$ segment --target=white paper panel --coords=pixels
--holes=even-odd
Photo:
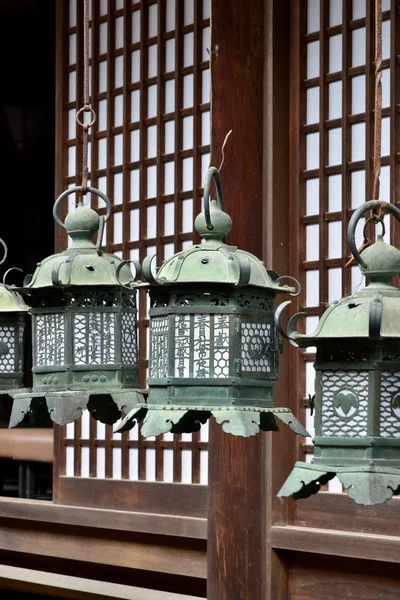
[[[132,123],[139,122],[140,118],[140,90],[134,90],[131,94],[131,121]]]
[[[107,91],[107,62],[102,60],[99,64],[99,92],[103,92]]]
[[[122,134],[118,134],[114,136],[114,165],[122,165],[123,159],[123,136]]]
[[[141,25],[140,20],[140,10],[135,10],[137,11],[132,12],[132,43],[136,43],[140,42]]]
[[[342,70],[342,34],[340,34],[329,37],[329,73],[337,72]]]
[[[76,20],[77,16],[76,4],[76,0],[69,0],[69,27],[71,28],[76,26],[77,22]]]
[[[156,454],[155,449],[150,448],[146,448],[146,481],[156,481]]]
[[[68,139],[74,139],[76,135],[76,111],[77,110],[73,109],[68,111]]]
[[[192,74],[190,74],[183,77],[183,108],[189,108],[193,106],[194,99],[193,90],[193,86],[194,78]]]
[[[115,59],[115,67],[114,80],[114,84],[115,88],[119,88],[123,86],[123,56],[117,56]]]
[[[157,85],[151,85],[148,89],[148,118],[156,117],[157,113]]]
[[[306,136],[306,168],[307,170],[319,168],[319,133],[313,133]]]
[[[380,199],[390,202],[390,167],[387,165],[381,167],[380,180]],[[384,240],[388,241],[389,228],[387,226],[387,233]]]
[[[134,481],[138,481],[139,476],[138,463],[138,449],[136,448],[130,448],[129,451],[129,480]]]
[[[320,0],[308,0],[307,13],[307,33],[311,33],[317,31],[319,31],[320,27]]]
[[[96,435],[97,439],[101,440],[105,440],[106,436],[106,428],[105,424],[104,424],[99,421],[96,422],[97,428]]]
[[[306,260],[309,261],[319,260],[319,225],[315,224],[316,225],[306,225]]]
[[[192,482],[192,451],[187,449],[183,449],[181,455],[181,465],[182,483],[186,483],[188,484]]]
[[[134,50],[136,51],[132,52],[131,59],[131,81],[132,83],[136,83],[140,81],[140,50]]]
[[[330,0],[329,11],[329,24],[331,27],[342,23],[342,0]],[[345,2],[347,1],[349,0],[345,0]]]
[[[342,207],[342,175],[333,175],[328,177],[328,208],[329,212],[334,212],[341,211]]]
[[[115,212],[114,215],[114,225],[113,240],[114,244],[118,244],[122,243],[123,239],[123,225],[122,212]]]
[[[166,31],[173,31],[175,28],[175,0],[166,0]]]
[[[157,189],[157,167],[154,165],[147,167],[147,198],[151,198],[156,197]]]
[[[318,306],[319,302],[319,270],[306,270],[306,303],[307,307]]]
[[[386,117],[382,119],[382,129],[381,150],[381,156],[389,156],[390,152],[390,117]]]
[[[115,173],[114,178],[113,204],[117,205],[122,204],[123,194],[123,180],[122,173]]]
[[[365,194],[365,170],[360,170],[358,171],[352,171],[351,176],[351,208],[357,208],[366,201]]]
[[[194,35],[192,31],[191,33],[185,34],[183,38],[183,66],[186,67],[192,66],[194,61]]]
[[[193,157],[183,158],[182,165],[182,191],[188,191],[193,189]]]
[[[200,433],[200,441],[203,442],[208,442],[209,440],[209,420],[207,420],[206,423],[201,426]]]
[[[131,162],[138,162],[140,159],[140,129],[136,129],[131,131]]]
[[[90,435],[90,413],[86,410],[82,412],[81,425],[81,439],[89,439]]]
[[[366,79],[365,75],[360,75],[351,78],[352,86],[352,114],[364,113],[366,105]]]
[[[342,221],[333,221],[328,223],[328,258],[340,258],[342,255]]]
[[[174,223],[175,209],[175,205],[172,201],[164,205],[164,235],[166,236],[174,234]]]
[[[103,16],[107,14],[108,10],[108,0],[100,0],[100,16]]]
[[[123,47],[123,38],[124,20],[123,16],[122,16],[115,19],[115,48],[118,49]]]
[[[75,422],[71,423],[68,423],[66,426],[66,431],[65,438],[68,439],[74,439],[75,431]]]
[[[351,137],[352,145],[351,160],[354,161],[365,160],[365,123],[358,123],[351,126]]]
[[[194,0],[183,0],[184,4],[184,26],[189,25],[193,23],[194,21]]]
[[[338,477],[337,476],[328,482],[328,491],[331,493],[339,494],[343,493],[343,487]]]
[[[138,440],[139,438],[139,428],[137,424],[129,431],[128,435],[130,440]]]
[[[175,252],[175,248],[173,243],[169,243],[164,245],[164,259],[168,259],[172,257],[173,256]]]
[[[183,117],[183,150],[192,149],[193,147],[193,123],[194,121],[193,116]]]
[[[173,71],[174,71],[175,67],[175,39],[170,39],[166,41],[165,56],[165,69],[166,73]]]
[[[158,32],[158,23],[157,4],[153,4],[149,6],[148,11],[148,35],[150,38],[156,36]]]
[[[173,471],[174,457],[174,453],[172,449],[165,448],[163,451],[163,478],[164,482],[169,482],[169,483],[173,482]]]
[[[340,128],[329,129],[328,138],[328,165],[334,165],[341,164],[342,160],[342,129]]]
[[[329,119],[341,118],[342,114],[342,81],[336,81],[329,84]]]
[[[69,65],[74,65],[76,62],[76,34],[73,34],[69,36]]]
[[[202,125],[201,144],[204,145],[209,145],[210,143],[210,112],[208,111],[203,113],[202,114]]]
[[[122,475],[122,449],[119,447],[113,447],[112,450],[112,462],[113,466],[112,473],[112,478],[115,479],[121,479]]]
[[[147,237],[148,239],[153,238],[155,238],[157,234],[157,210],[156,206],[151,206],[147,208]]]
[[[149,78],[154,77],[157,75],[157,45],[155,44],[148,47],[148,76]]]
[[[114,102],[114,126],[122,126],[123,122],[123,95],[119,95],[115,97]]]
[[[320,90],[319,86],[316,87],[308,88],[306,92],[306,123],[310,124],[319,122],[319,94]]]
[[[166,121],[165,124],[165,154],[173,153],[175,150],[175,122],[173,121]]]
[[[164,168],[164,194],[167,195],[175,193],[175,165],[174,161],[170,161],[165,163]]]
[[[307,44],[307,78],[313,78],[319,76],[319,41],[315,41]]]
[[[147,157],[150,158],[156,157],[157,153],[157,125],[153,125],[147,128]]]
[[[365,17],[366,15],[366,0],[353,0],[352,5],[352,16],[353,20]]]
[[[192,232],[193,228],[193,203],[192,199],[186,199],[182,201],[182,233]]]
[[[98,104],[98,125],[99,131],[102,131],[106,130],[107,126],[107,100],[100,100]]]
[[[211,154],[207,153],[201,155],[201,181],[204,182],[205,175],[210,165],[210,155]]]
[[[390,106],[390,69],[383,69],[382,72],[382,104],[383,108],[386,107]]]
[[[116,0],[115,4],[115,8],[116,10],[120,10],[123,9],[124,4],[124,0]]]
[[[67,446],[66,449],[66,476],[69,477],[73,477],[74,475],[74,447],[72,446]]]
[[[206,450],[200,450],[200,484],[205,485],[209,484],[208,483],[208,451]],[[202,429],[204,426],[203,424]]]
[[[106,54],[107,52],[107,45],[108,26],[107,22],[105,22],[100,24],[99,33],[99,53],[102,54]]]
[[[130,211],[130,240],[133,241],[138,241],[139,239],[139,209],[134,209]]]
[[[89,447],[82,447],[81,450],[81,477],[89,478],[90,474],[90,451]]]
[[[209,53],[211,44],[211,31],[209,26],[202,29],[202,61],[204,62],[209,61],[210,57]]]
[[[68,148],[68,176],[70,177],[75,176],[76,162],[76,146],[72,146]]]
[[[352,66],[364,65],[366,60],[366,32],[365,27],[361,27],[352,31]]]
[[[203,104],[208,103],[210,100],[210,76],[209,69],[206,69],[202,71],[202,100],[201,100]]]
[[[343,295],[342,290],[342,268],[329,268],[328,271],[328,299],[329,303],[333,302],[340,299]]]
[[[315,178],[306,180],[306,214],[309,215],[319,214],[319,179]]]
[[[171,113],[175,111],[175,80],[168,80],[165,84],[165,113]]]
[[[75,102],[76,100],[76,71],[73,71],[69,73],[68,95],[68,101],[71,102]]]
[[[383,60],[390,58],[390,45],[391,39],[390,24],[390,20],[386,20],[382,22],[382,56]]]

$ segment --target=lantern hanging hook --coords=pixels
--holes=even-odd
[[[373,211],[378,209],[378,214],[375,218],[373,217],[374,222],[379,223],[383,226],[383,221],[382,217],[385,212],[389,212],[395,217],[398,222],[400,222],[400,210],[392,204],[377,200],[371,200],[361,205],[353,214],[350,220],[348,228],[348,245],[353,256],[362,269],[366,269],[368,265],[362,258],[355,242],[355,233],[357,224],[361,217],[369,210]]]
[[[287,339],[293,346],[298,347],[298,345],[295,340],[294,334],[298,333],[294,330],[298,321],[302,316],[306,316],[306,312],[300,312],[293,315],[290,319],[287,326],[286,331],[283,327],[281,321],[282,314],[284,309],[289,306],[292,302],[290,300],[282,303],[278,306],[274,314],[274,323],[278,330],[281,334],[283,338]]]
[[[223,199],[222,182],[219,174],[219,170],[215,167],[212,166],[208,168],[205,179],[204,188],[204,193],[203,202],[204,212],[207,228],[210,231],[214,229],[211,219],[210,212],[210,202],[211,200],[210,191],[212,179],[214,179],[215,184],[217,193],[217,204],[220,210],[223,210]]]
[[[127,260],[125,260],[121,261],[116,270],[115,277],[118,284],[127,289],[131,290],[132,288],[131,286],[123,283],[120,279],[120,272],[122,268],[130,263],[132,263],[135,268],[135,272],[136,273],[132,274],[133,279],[133,282],[137,281],[140,276],[141,272],[141,266],[139,262],[135,260],[131,259]]]
[[[0,265],[4,264],[5,260],[6,261],[8,254],[8,248],[6,244],[2,238],[0,238],[0,243],[3,247],[4,251],[4,255],[0,262]]]
[[[4,273],[3,280],[2,282],[5,288],[10,291],[12,290],[12,287],[10,285],[6,283],[6,279],[8,275],[11,271],[16,271],[23,272],[23,270],[21,268],[17,267],[11,267]]]

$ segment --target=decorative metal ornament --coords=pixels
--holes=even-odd
[[[320,487],[337,475],[352,500],[359,504],[368,505],[379,504],[400,493],[400,290],[392,285],[392,277],[400,273],[400,251],[383,241],[384,230],[375,243],[367,248],[360,254],[355,245],[355,227],[365,211],[378,209],[382,212],[390,212],[400,222],[400,211],[393,205],[378,201],[369,201],[356,210],[349,223],[348,234],[349,247],[363,274],[368,277],[369,283],[366,287],[332,304],[323,315],[315,332],[309,336],[294,331],[295,324],[302,313],[295,315],[289,323],[288,331],[284,332],[280,324],[281,312],[288,303],[284,303],[276,310],[276,324],[283,334],[297,347],[315,346],[317,350],[315,366],[316,373],[314,458],[311,464],[298,462],[277,495],[304,498],[319,491]]]
[[[257,434],[261,430],[278,430],[275,420],[276,416],[299,434],[309,435],[288,408],[273,408],[273,385],[278,376],[279,356],[281,345],[274,326],[273,309],[275,294],[283,292],[294,293],[295,289],[279,283],[281,278],[271,271],[266,270],[263,263],[253,255],[226,244],[224,240],[231,228],[231,218],[222,209],[222,183],[217,169],[211,166],[207,173],[204,189],[204,210],[196,219],[195,226],[203,241],[165,261],[155,275],[152,270],[152,258],[144,259],[143,272],[150,285],[150,350],[147,406],[133,408],[114,431],[124,431],[133,427],[146,414],[140,431],[145,437],[169,432],[177,433],[197,431],[212,414],[225,432],[246,437]],[[214,177],[218,199],[210,202],[210,188]]]
[[[27,324],[27,316],[29,309],[20,295],[11,287],[5,283],[7,274],[12,270],[21,270],[16,268],[7,270],[3,279],[3,284],[0,284],[0,395],[6,394],[12,396],[18,391],[22,391],[24,384],[24,374],[25,370],[24,359],[24,338],[25,328]],[[4,256],[0,262],[0,266],[6,261],[8,250],[4,241],[0,238],[0,243],[4,249]]]
[[[99,190],[89,187],[88,191],[101,197],[107,205],[107,216],[99,216],[95,211],[81,204],[67,216],[64,224],[58,216],[58,208],[61,201],[70,194],[81,191],[81,186],[64,191],[55,202],[53,216],[58,225],[65,228],[72,241],[68,249],[39,263],[33,276],[28,276],[19,292],[29,299],[33,323],[33,389],[15,395],[10,427],[20,422],[29,410],[34,420],[37,405],[45,398],[51,419],[60,424],[71,422],[82,415],[83,409],[88,408],[95,418],[107,423],[113,423],[119,419],[121,408],[142,401],[143,397],[138,388],[138,359],[136,330],[137,320],[135,279],[127,263],[116,256],[104,253],[100,248],[105,222],[110,218],[112,206],[110,200]],[[91,241],[97,232],[97,245]],[[141,269],[135,264],[138,276]]]

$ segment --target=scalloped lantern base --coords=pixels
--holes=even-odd
[[[275,416],[289,426],[295,433],[305,436],[309,436],[308,432],[294,416],[290,410],[285,408],[240,407],[222,406],[217,408],[202,406],[201,408],[192,406],[172,405],[147,405],[135,405],[122,421],[114,428],[114,432],[122,432],[132,429],[136,423],[143,419],[141,432],[144,437],[155,436],[169,432],[176,433],[191,433],[199,430],[202,424],[206,422],[212,414],[215,418],[217,423],[222,425],[223,432],[238,436],[248,437],[258,434],[260,430],[269,431],[280,431],[275,419]]]
[[[14,399],[12,411],[8,428],[14,427],[20,423],[28,412],[33,424],[39,425],[46,421],[52,421],[60,425],[71,423],[82,416],[84,410],[87,409],[95,419],[111,425],[120,419],[122,408],[125,412],[130,411],[134,405],[139,414],[141,406],[145,406],[145,391],[133,388],[126,388],[122,390],[105,389],[100,392],[94,392],[90,390],[48,392],[45,394],[26,389],[10,393]]]
[[[381,504],[389,500],[392,496],[400,494],[400,469],[377,467],[336,467],[332,465],[316,465],[308,463],[297,462],[289,476],[278,493],[278,496],[291,496],[295,499],[306,498],[318,492],[320,487],[336,476],[347,490],[348,495],[356,504],[371,505]]]

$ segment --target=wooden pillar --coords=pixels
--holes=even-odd
[[[212,165],[218,167],[221,160],[221,147],[228,130],[233,130],[225,150],[225,160],[221,174],[224,192],[224,207],[233,219],[233,228],[226,241],[261,257],[262,252],[263,214],[262,197],[263,171],[263,0],[233,2],[229,0],[211,0],[212,39],[211,50],[212,91]],[[210,430],[209,459],[208,567],[208,600],[261,600],[264,596],[264,574],[265,507],[262,457],[263,435],[245,438],[225,434],[220,426],[211,421]]]

